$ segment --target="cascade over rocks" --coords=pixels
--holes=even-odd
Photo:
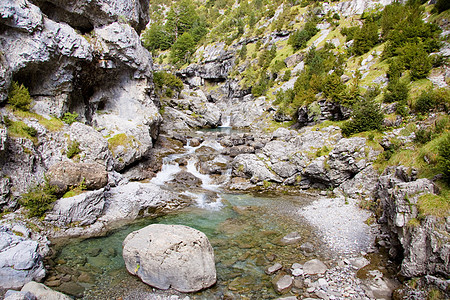
[[[408,277],[413,277],[427,275],[440,275],[447,278],[450,274],[450,250],[448,246],[450,242],[448,235],[449,221],[448,217],[440,220],[433,216],[426,216],[416,225],[411,225],[410,221],[419,217],[418,200],[421,195],[428,193],[434,193],[436,189],[433,183],[427,179],[415,179],[406,167],[388,168],[379,180],[377,193],[383,213],[379,221],[383,224],[382,230],[389,236],[389,253],[394,257],[402,258],[401,269],[401,274]]]
[[[171,287],[182,292],[193,292],[212,286],[216,281],[216,273],[213,249],[204,233],[189,227],[180,225],[174,225],[152,224],[140,230],[130,233],[123,242],[123,256],[127,270],[132,274],[137,276],[144,282],[152,286],[162,289],[167,289]]]

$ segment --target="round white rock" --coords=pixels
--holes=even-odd
[[[208,239],[205,234],[195,229],[181,225],[152,224],[140,230],[130,233],[123,242],[123,256],[127,270],[132,274],[137,276],[144,282],[154,287],[161,289],[173,288],[181,292],[192,292],[204,289],[213,285],[216,281],[216,273],[213,249]]]

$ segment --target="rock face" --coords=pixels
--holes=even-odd
[[[133,232],[127,236],[123,243],[123,255],[127,269],[131,274],[136,275],[144,282],[152,286],[162,289],[167,289],[171,287],[182,292],[193,292],[212,286],[216,281],[216,274],[213,250],[206,236],[202,233],[190,227],[178,225],[170,225],[154,224],[137,231]]]
[[[39,253],[38,244],[37,242],[15,234],[10,230],[0,225],[0,287],[7,289],[19,289],[25,284],[33,280],[39,281],[43,279],[46,273],[41,256]]]
[[[0,205],[11,207],[16,205],[15,198],[32,186],[43,182],[46,171],[56,164],[67,161],[67,148],[73,143],[79,143],[80,154],[75,159],[81,163],[98,163],[108,171],[122,171],[140,160],[148,158],[154,142],[157,138],[162,119],[158,111],[159,101],[153,94],[153,66],[151,54],[142,46],[138,33],[148,23],[148,0],[133,1],[127,0],[120,1],[98,0],[93,1],[21,0],[17,1],[3,1],[0,5],[0,47],[2,51],[2,59],[0,63],[0,102],[7,100],[7,93],[13,80],[25,85],[33,99],[31,111],[42,116],[19,119],[6,109],[1,109],[1,114],[14,121],[22,121],[37,130],[36,142],[26,138],[8,137],[4,128],[0,128],[0,164],[2,169]],[[71,176],[57,183],[65,187],[79,183],[79,176],[86,178],[91,177],[90,188],[95,189],[105,186],[105,170],[99,171],[95,179],[92,174],[83,174],[71,167]],[[67,112],[77,112],[79,122],[49,129],[41,118],[52,116],[61,117]],[[60,172],[62,167],[55,166],[53,171]],[[6,188],[13,185],[13,191]]]
[[[440,220],[432,216],[424,216],[423,220],[418,221],[419,213],[417,205],[419,197],[424,194],[436,192],[434,184],[429,179],[416,179],[411,176],[409,170],[403,167],[388,169],[380,178],[378,186],[378,195],[383,211],[380,221],[383,225],[383,231],[389,235],[390,255],[402,258],[401,272],[404,276],[411,277],[427,275],[440,275],[447,278],[450,274],[450,254],[448,229],[450,225],[448,217]]]

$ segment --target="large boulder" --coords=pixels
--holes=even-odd
[[[132,274],[140,277],[143,282],[160,289],[167,289],[171,287],[182,292],[192,292],[204,289],[213,285],[216,281],[216,273],[213,249],[204,233],[189,227],[180,225],[173,225],[153,224],[142,229],[131,233],[127,236],[123,243],[123,257],[128,271]]]
[[[6,289],[19,289],[27,283],[33,280],[40,281],[45,277],[46,273],[41,256],[39,253],[39,246],[37,242],[15,234],[9,229],[3,226],[0,226],[0,287]]]
[[[50,185],[59,187],[57,188],[63,192],[71,187],[75,187],[83,184],[87,189],[92,190],[99,189],[105,186],[108,182],[108,174],[106,171],[105,166],[95,163],[74,163],[70,161],[64,161],[50,167],[47,176]]]

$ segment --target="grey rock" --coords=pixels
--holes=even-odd
[[[287,245],[295,244],[299,242],[302,238],[298,232],[292,232],[282,238],[280,241],[282,244]]]
[[[342,183],[337,189],[341,191],[349,197],[357,198],[362,197],[366,197],[370,199],[374,198],[376,193],[379,175],[372,165],[370,165],[358,173],[352,178]]]
[[[2,1],[0,4],[0,22],[7,26],[30,33],[32,33],[37,30],[41,29],[43,25],[43,17],[41,12],[38,7],[23,0],[17,1]]]
[[[104,139],[102,135],[93,128],[79,122],[74,122],[69,128],[68,132],[70,141],[75,141],[79,143],[79,147],[82,152],[82,155],[80,155],[80,161],[88,163],[96,162],[106,167],[108,171],[112,168],[113,164],[112,155],[108,147],[108,142]]]
[[[425,179],[417,179],[411,178],[403,167],[389,169],[381,176],[378,185],[377,196],[380,200],[380,205],[383,210],[383,214],[379,221],[382,225],[383,232],[389,236],[389,241],[391,246],[389,252],[394,257],[399,256],[403,257],[401,265],[401,273],[405,276],[411,277],[418,276],[440,274],[445,274],[447,277],[450,273],[450,267],[448,263],[449,252],[448,245],[450,242],[448,235],[449,218],[444,218],[440,219],[433,216],[426,216],[415,226],[410,226],[410,221],[418,218],[419,214],[417,204],[420,196],[427,193],[434,193],[436,188],[431,180]]]
[[[6,148],[6,144],[8,136],[7,133],[7,128],[1,127],[0,128],[0,153],[4,151]]]
[[[284,275],[279,278],[276,278],[274,284],[274,288],[278,293],[283,294],[288,292],[291,288],[293,284],[293,279],[292,277],[288,275]]]
[[[47,213],[45,220],[64,226],[73,223],[77,223],[78,226],[86,226],[94,223],[103,212],[105,203],[104,189],[94,191],[86,192],[79,195],[67,198],[61,198],[55,203],[51,211]]]
[[[275,263],[275,264],[269,267],[265,272],[266,274],[271,275],[275,273],[281,269],[282,267],[283,266],[279,263]]]
[[[56,164],[49,168],[47,175],[50,185],[57,186],[59,190],[65,192],[69,187],[78,187],[81,183],[88,189],[93,190],[103,188],[108,182],[108,174],[106,171],[105,166],[95,163],[74,163],[70,161],[65,161]]]
[[[21,290],[23,292],[28,292],[32,294],[36,297],[37,300],[68,300],[72,299],[72,298],[59,292],[53,290],[49,288],[43,284],[37,282],[31,281],[23,286]]]
[[[362,257],[357,257],[359,258],[350,258],[349,261],[351,264],[353,266],[358,269],[360,269],[370,264],[370,263],[366,258]]]
[[[25,292],[10,290],[8,290],[5,295],[4,299],[7,300],[36,300],[36,298],[33,294],[29,292]]]
[[[308,261],[303,265],[303,269],[306,274],[311,274],[309,275],[318,274],[322,274],[326,272],[328,268],[327,267],[324,263],[317,259],[313,259],[313,260]]]
[[[45,276],[46,272],[43,263],[41,255],[39,253],[39,247],[37,242],[23,237],[17,236],[9,230],[4,227],[0,227],[0,287],[7,289],[19,289],[28,282],[34,280],[42,280]]]
[[[145,0],[134,1],[128,0],[112,1],[106,0],[84,1],[73,1],[69,3],[63,0],[51,0],[47,1],[41,0],[36,0],[35,3],[52,19],[59,22],[64,22],[84,32],[89,31],[95,28],[110,24],[119,21],[129,23],[138,32],[144,29],[149,19],[148,13],[149,1]]]
[[[281,179],[276,175],[271,172],[267,167],[264,162],[259,159],[255,154],[240,154],[234,158],[232,163],[233,171],[233,175],[245,178],[250,178],[251,182],[255,183],[257,182],[268,181],[281,182]]]
[[[152,224],[138,231],[133,232],[127,236],[123,243],[123,255],[128,272],[141,278],[142,281],[152,286],[162,289],[167,289],[170,287],[182,292],[193,292],[212,286],[216,281],[216,273],[213,249],[205,235],[199,231],[189,227],[180,225],[174,225]]]

